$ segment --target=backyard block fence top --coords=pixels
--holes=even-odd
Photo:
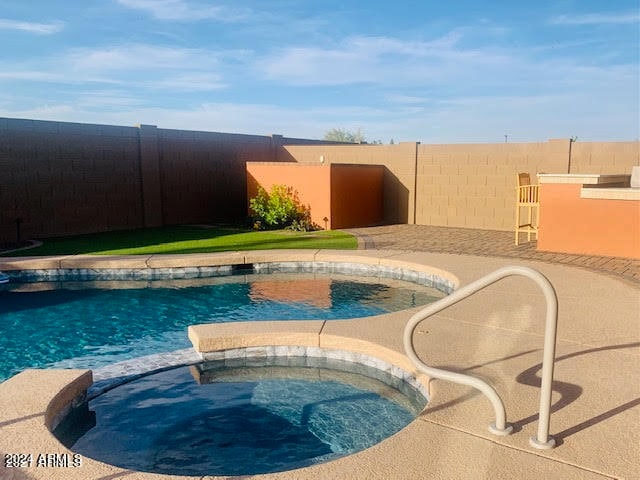
[[[0,245],[24,239],[174,224],[203,223],[241,220],[247,216],[247,162],[288,162],[330,165],[376,165],[382,168],[382,219],[371,223],[404,223],[504,230],[513,229],[515,197],[514,180],[516,172],[542,173],[630,174],[632,166],[640,165],[640,142],[573,142],[569,139],[555,139],[544,142],[518,143],[429,145],[411,141],[393,145],[341,144],[316,140],[287,138],[280,135],[263,136],[165,129],[150,125],[132,127],[0,118]],[[277,183],[288,184],[286,176]]]

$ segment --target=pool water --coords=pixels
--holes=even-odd
[[[82,433],[76,420],[65,421],[55,432],[75,453],[131,470],[178,475],[249,475],[287,470],[324,462],[368,448],[400,430],[415,418],[427,403],[420,393],[398,379],[376,369],[337,360],[285,357],[283,366],[281,358],[256,360],[256,365],[235,367],[221,361],[155,373],[111,390],[90,401],[85,417],[90,422]]]
[[[386,313],[429,303],[443,296],[438,290],[410,283],[376,278],[369,282],[359,281],[352,276],[298,275],[245,275],[205,279],[145,282],[62,282],[42,291],[30,291],[39,284],[5,284],[0,291],[0,382],[28,367],[96,368],[130,358],[190,347],[185,328],[191,324],[259,320],[317,319],[355,318]]]

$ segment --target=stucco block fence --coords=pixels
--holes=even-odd
[[[133,127],[0,118],[0,245],[24,239],[166,225],[239,221],[247,216],[247,162],[290,162],[315,164],[374,165],[382,167],[382,219],[378,223],[402,223],[504,230],[511,230],[514,224],[515,174],[519,172],[539,173],[630,173],[632,165],[640,165],[640,142],[571,142],[569,138],[532,143],[468,144],[434,145],[406,142],[395,145],[344,144],[271,135],[267,136],[166,129],[147,124]],[[286,175],[278,183],[287,184]]]

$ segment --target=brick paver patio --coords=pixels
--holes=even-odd
[[[408,250],[429,252],[504,257],[534,260],[580,267],[606,274],[640,285],[640,260],[622,258],[567,254],[536,251],[536,241],[528,242],[524,241],[519,246],[514,245],[514,232],[433,226],[401,224],[375,227],[348,229],[359,238],[359,248],[370,249],[383,249]],[[522,234],[521,239],[526,237]]]

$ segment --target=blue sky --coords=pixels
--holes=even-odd
[[[583,141],[636,140],[639,136],[640,7],[637,0],[473,1],[357,1],[231,0],[227,2],[199,0],[1,0],[0,13],[0,116],[120,125],[153,124],[157,127],[320,138],[331,128],[360,129],[368,141],[418,141],[430,143],[502,142],[507,134],[509,141],[539,141],[576,136]]]

